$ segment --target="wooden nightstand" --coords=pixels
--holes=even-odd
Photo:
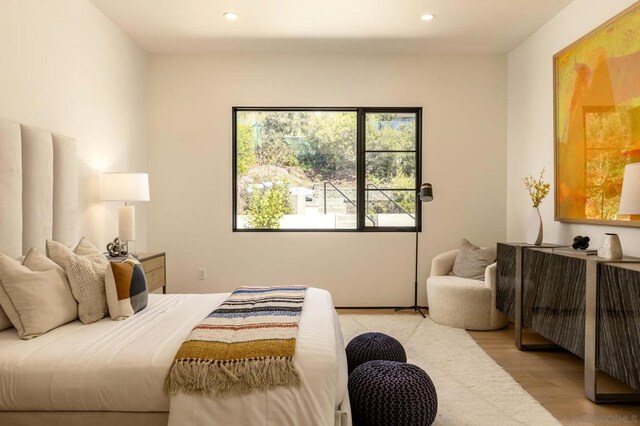
[[[139,253],[137,254],[139,262],[141,263],[145,272],[148,286],[148,291],[151,292],[162,288],[162,294],[166,294],[166,254],[163,252],[157,252],[153,253]]]

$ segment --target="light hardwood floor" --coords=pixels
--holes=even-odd
[[[469,332],[476,342],[524,388],[561,422],[567,425],[640,425],[640,405],[605,405],[592,403],[584,397],[583,382],[583,360],[566,351],[547,351],[525,352],[519,351],[514,344],[514,330],[511,323],[507,328],[495,331]],[[411,311],[396,312],[386,309],[339,309],[338,314],[393,314],[397,315],[416,314]],[[618,383],[604,376],[600,384],[603,390],[620,390]],[[537,335],[526,333],[526,342],[542,342],[545,340]]]

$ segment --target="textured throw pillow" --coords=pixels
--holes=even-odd
[[[109,262],[101,252],[83,238],[74,251],[62,244],[54,241],[46,241],[47,255],[66,271],[73,296],[78,301],[78,317],[85,325],[98,321],[108,314],[108,309],[105,291],[104,276]]]
[[[490,265],[496,261],[496,248],[481,248],[476,246],[464,238],[456,258],[453,269],[453,275],[464,278],[479,280],[484,280],[485,269]]]
[[[124,262],[110,262],[105,275],[105,280],[106,294],[110,317],[115,320],[123,320],[143,309],[147,306],[148,296],[148,289],[145,274],[140,262],[130,255]]]
[[[31,249],[22,265],[9,257],[0,253],[0,303],[21,339],[29,339],[39,336],[54,328],[76,319],[78,310],[77,304],[72,295],[64,272],[59,266],[49,260],[35,249]],[[29,265],[35,269],[30,270]]]

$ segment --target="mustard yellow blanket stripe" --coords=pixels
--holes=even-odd
[[[293,357],[295,352],[296,338],[292,339],[284,339],[262,340],[232,343],[197,341],[185,341],[177,352],[175,359],[193,359],[219,361],[225,361],[246,359],[262,357]]]

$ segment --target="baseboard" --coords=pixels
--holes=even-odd
[[[363,309],[361,310],[370,309],[387,309],[391,310],[403,308],[406,309],[411,308],[413,307],[397,306],[336,306],[335,309]],[[417,307],[424,310],[428,310],[427,306],[419,306]]]
[[[336,306],[335,309],[386,309],[396,309],[400,307],[396,306]]]

